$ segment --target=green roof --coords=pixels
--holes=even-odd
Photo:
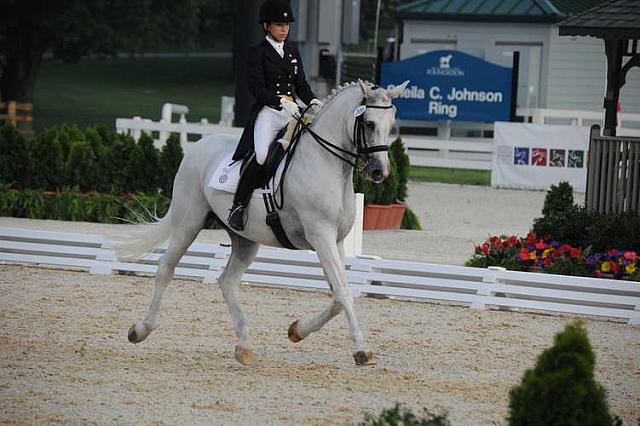
[[[397,7],[397,19],[459,20],[514,22],[558,22],[568,17],[582,12],[600,4],[604,0],[419,0]]]

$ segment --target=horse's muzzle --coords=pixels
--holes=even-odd
[[[385,169],[381,161],[372,157],[370,160],[366,162],[365,166],[363,171],[366,178],[376,183],[381,183],[387,176],[389,172],[385,173]]]

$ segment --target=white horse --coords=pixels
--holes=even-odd
[[[345,277],[343,240],[353,225],[355,207],[352,180],[354,158],[364,159],[363,175],[372,181],[381,182],[389,173],[388,155],[389,134],[395,122],[395,110],[391,100],[400,95],[409,81],[390,90],[374,87],[366,83],[352,83],[328,95],[324,107],[317,113],[313,123],[300,139],[283,184],[285,203],[280,213],[281,221],[289,239],[297,248],[316,250],[333,295],[333,301],[325,310],[315,316],[296,321],[289,328],[289,339],[298,342],[319,329],[341,311],[345,311],[351,337],[355,344],[354,361],[359,365],[375,364],[375,360],[365,341],[354,312],[353,297]],[[209,188],[207,184],[221,161],[237,145],[237,138],[229,135],[211,135],[189,146],[175,178],[172,203],[165,217],[138,236],[121,242],[115,250],[120,258],[140,257],[168,239],[168,248],[160,260],[151,303],[145,318],[130,328],[128,338],[133,343],[142,342],[157,326],[157,317],[162,296],[174,273],[176,265],[203,227],[206,219],[212,213],[225,225],[233,194]],[[244,231],[236,232],[227,228],[232,245],[229,261],[218,281],[230,312],[238,341],[235,350],[235,358],[244,365],[251,365],[253,357],[247,324],[236,295],[243,274],[253,261],[260,245],[281,246],[266,223],[264,203],[255,201],[249,204],[247,223]]]

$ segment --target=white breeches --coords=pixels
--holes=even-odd
[[[269,147],[279,131],[288,124],[292,117],[284,110],[278,111],[265,105],[258,115],[254,127],[254,147],[256,156],[256,160],[260,165],[264,164],[268,154]]]

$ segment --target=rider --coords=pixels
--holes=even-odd
[[[243,159],[253,148],[255,155],[244,168],[237,187],[228,221],[231,228],[242,232],[245,225],[245,210],[250,200],[256,181],[260,176],[271,143],[283,127],[290,121],[292,116],[299,114],[299,108],[295,101],[298,96],[305,104],[318,109],[323,105],[315,96],[306,80],[300,55],[296,47],[286,41],[289,31],[289,24],[295,21],[290,7],[287,2],[280,0],[266,0],[261,7],[259,15],[259,22],[265,34],[265,39],[250,49],[248,55],[248,83],[250,91],[256,100],[251,110],[249,120],[233,156],[234,160]]]

